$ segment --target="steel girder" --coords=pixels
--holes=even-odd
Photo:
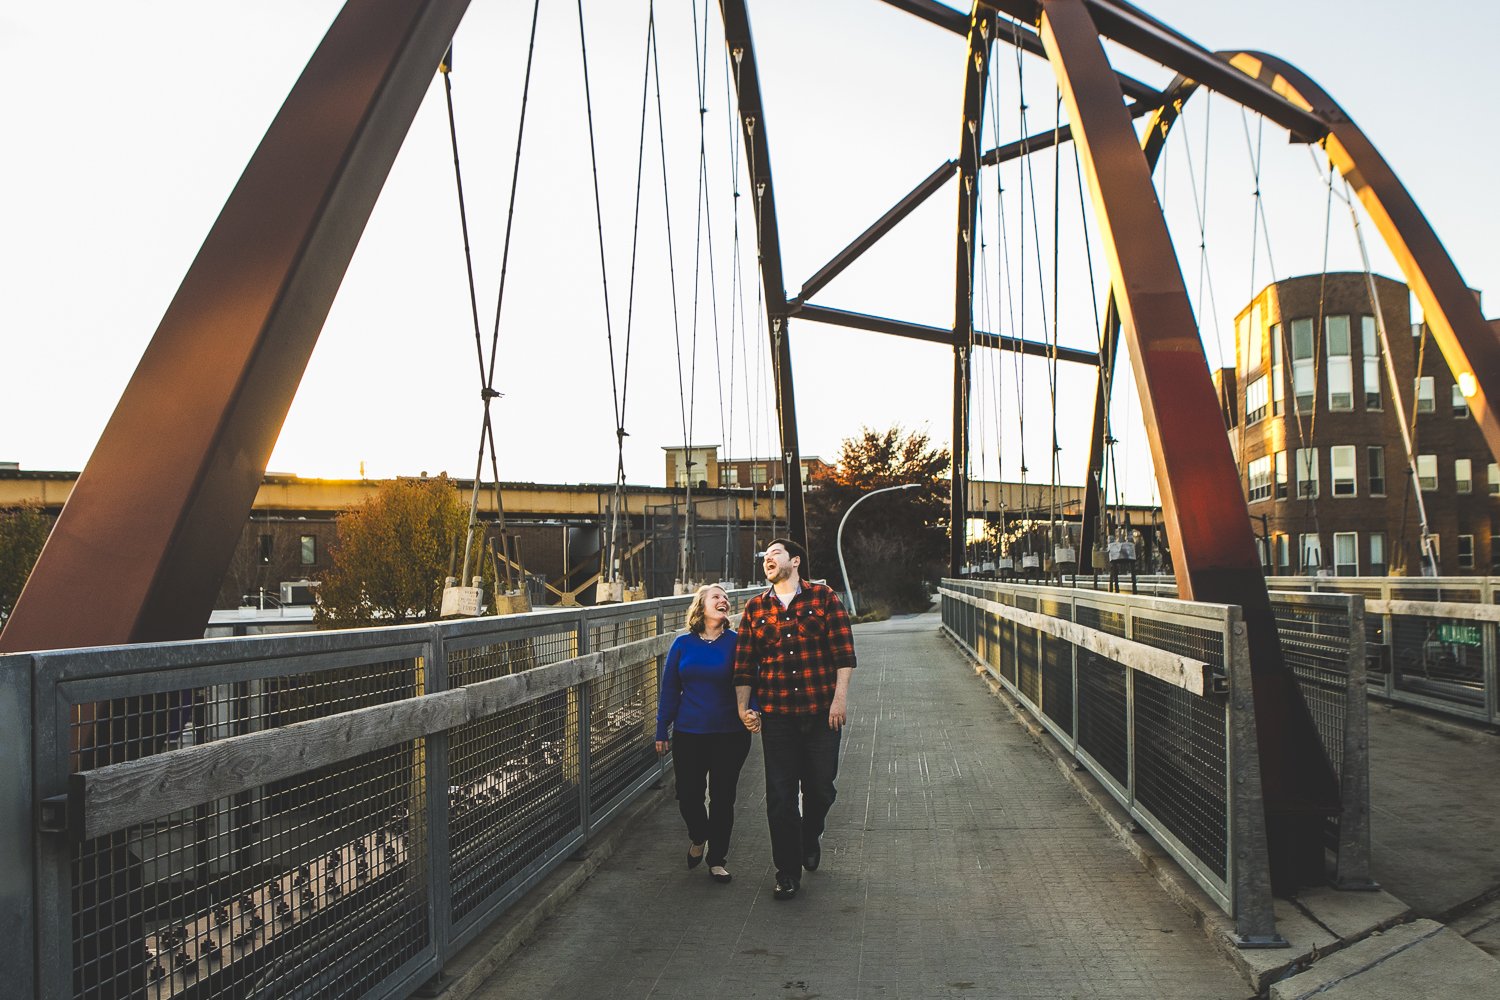
[[[950,516],[950,571],[953,576],[961,575],[964,566],[967,523],[967,468],[969,425],[970,366],[974,332],[973,310],[974,266],[978,236],[979,177],[984,100],[989,76],[991,48],[996,24],[995,14],[981,2],[976,2],[968,30],[958,164],[958,205],[955,246],[954,322],[951,336],[954,354]]]
[[[719,0],[726,44],[734,67],[739,119],[749,160],[747,165],[756,217],[760,268],[766,306],[785,480],[788,535],[806,546],[807,537],[788,324],[789,312],[785,286],[765,114],[759,87],[758,70],[745,0]]]
[[[1121,324],[1130,352],[1173,551],[1181,598],[1241,606],[1250,650],[1263,792],[1270,824],[1272,873],[1279,891],[1288,891],[1322,870],[1322,844],[1310,831],[1339,808],[1337,783],[1306,705],[1282,657],[1279,638],[1238,475],[1191,306],[1147,164],[1085,0],[1041,0],[1041,34],[1064,97],[1093,202]]]
[[[1434,338],[1448,363],[1494,457],[1500,460],[1500,339],[1483,316],[1476,296],[1471,293],[1447,251],[1404,185],[1370,140],[1326,91],[1295,67],[1271,55],[1249,51],[1219,56],[1298,106],[1328,121],[1330,130],[1323,144],[1330,160],[1354,190],[1400,266],[1410,288],[1416,294]]]
[[[243,173],[161,321],[39,558],[0,640],[1,651],[199,638],[315,342],[385,178],[469,0],[358,0],[345,6],[318,47]]]

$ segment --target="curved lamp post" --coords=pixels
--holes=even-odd
[[[882,493],[920,488],[921,484],[916,483],[878,489],[870,492],[858,498],[848,509],[840,522],[836,536],[836,547],[849,605],[849,612],[851,616],[857,615],[857,610],[852,587],[850,583],[842,552],[842,535],[845,522],[856,507],[865,500]]]

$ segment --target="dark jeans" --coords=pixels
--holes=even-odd
[[[673,736],[673,762],[679,808],[693,843],[708,842],[707,861],[710,866],[723,864],[727,858],[734,820],[734,809],[739,775],[750,748],[751,736],[747,730],[738,732],[702,734],[679,732]],[[709,801],[706,809],[704,800],[705,784],[708,791]]]
[[[809,715],[762,714],[762,741],[765,763],[767,809],[774,863],[780,874],[800,880],[803,858],[816,847],[824,830],[826,817],[836,798],[836,783],[841,733],[829,728],[826,712]]]

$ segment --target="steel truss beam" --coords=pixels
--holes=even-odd
[[[949,329],[809,304],[794,304],[791,315],[798,319],[883,333],[952,346],[953,332]],[[975,330],[972,336],[972,346],[1015,351],[1028,356],[1054,358],[1054,349],[1051,344]],[[1058,346],[1055,352],[1056,360],[1093,366],[1099,364],[1099,356],[1092,351]]]
[[[345,6],[318,47],[242,175],[169,306],[45,546],[0,640],[1,651],[199,638],[315,342],[382,185],[466,7],[468,0],[365,0]]]
[[[788,308],[765,115],[760,91],[757,65],[745,0],[719,0],[726,42],[735,77],[739,118],[748,159],[747,166],[756,213],[759,259],[767,316],[786,489],[788,536],[807,545],[805,513],[788,324]]]
[[[1201,339],[1146,160],[1127,116],[1087,0],[1041,0],[1041,33],[1066,103],[1100,229],[1123,334],[1127,340],[1163,504],[1181,598],[1242,606],[1250,654],[1264,800],[1270,821],[1272,874],[1279,890],[1288,891],[1322,871],[1321,840],[1307,834],[1338,809],[1338,786],[1307,708],[1285,664],[1238,473],[1212,385]]]

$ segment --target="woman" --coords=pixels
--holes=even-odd
[[[688,610],[688,632],[675,640],[667,655],[659,701],[655,747],[658,754],[666,754],[669,744],[668,729],[671,725],[677,798],[690,838],[686,867],[695,868],[707,857],[711,878],[724,884],[732,880],[725,865],[733,824],[733,811],[739,774],[750,749],[751,737],[738,714],[732,678],[736,633],[727,627],[730,604],[726,592],[717,585],[700,586]],[[709,800],[705,809],[705,783]]]

